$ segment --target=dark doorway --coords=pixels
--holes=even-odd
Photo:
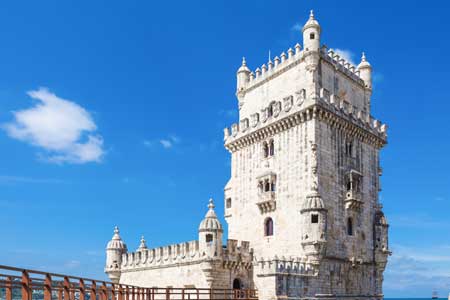
[[[233,289],[241,289],[242,287],[240,279],[236,278],[235,278],[233,282]]]

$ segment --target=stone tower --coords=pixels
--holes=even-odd
[[[355,67],[332,50],[320,45],[321,28],[312,11],[303,29],[303,50],[299,44],[264,64],[251,73],[244,59],[237,73],[237,94],[239,111],[239,122],[224,130],[224,144],[231,154],[231,177],[224,190],[225,200],[225,216],[228,226],[230,239],[249,241],[254,254],[253,279],[262,299],[274,299],[280,297],[301,298],[305,297],[324,298],[342,297],[378,299],[382,297],[383,274],[389,253],[387,238],[388,225],[378,198],[381,173],[379,151],[387,143],[386,126],[371,116],[372,69],[364,54],[359,65]]]
[[[114,234],[112,238],[108,243],[106,249],[106,260],[105,273],[107,273],[110,278],[114,283],[118,283],[120,278],[121,273],[120,268],[122,261],[122,255],[127,252],[127,246],[122,240],[119,234],[119,228],[116,226],[114,229]]]

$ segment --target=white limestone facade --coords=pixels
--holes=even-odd
[[[303,29],[303,48],[298,44],[252,72],[244,59],[237,73],[237,94],[239,109],[239,122],[224,130],[224,144],[231,154],[231,176],[224,190],[225,219],[228,224],[228,244],[222,247],[222,227],[215,214],[212,202],[199,230],[199,240],[150,250],[143,245],[135,252],[128,252],[117,232],[107,248],[107,265],[105,270],[113,281],[136,285],[155,286],[232,288],[238,281],[243,288],[257,288],[260,299],[318,299],[323,298],[382,299],[383,274],[390,252],[388,246],[388,225],[378,198],[381,172],[379,152],[387,142],[387,126],[371,116],[372,68],[364,54],[358,67],[346,61],[331,49],[320,45],[321,27],[312,12]]]

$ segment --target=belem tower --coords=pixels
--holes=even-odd
[[[198,229],[198,240],[150,249],[143,238],[138,249],[130,252],[120,237],[118,228],[106,248],[107,256],[105,271],[113,282],[150,287],[245,288],[257,288],[260,299],[335,299],[339,298],[360,299],[382,299],[383,273],[390,253],[388,246],[388,226],[379,199],[381,169],[379,151],[386,143],[387,126],[371,116],[372,68],[363,53],[359,66],[354,66],[332,50],[320,44],[321,28],[312,11],[303,29],[303,47],[299,44],[252,71],[247,67],[245,58],[237,72],[237,95],[239,110],[239,122],[224,130],[224,146],[231,154],[231,175],[224,189],[225,219],[228,225],[228,239],[225,246],[222,240],[223,228],[214,211],[214,202],[210,200],[207,212]]]

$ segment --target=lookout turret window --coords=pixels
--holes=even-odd
[[[310,33],[310,39],[315,39],[315,34],[314,33]]]

